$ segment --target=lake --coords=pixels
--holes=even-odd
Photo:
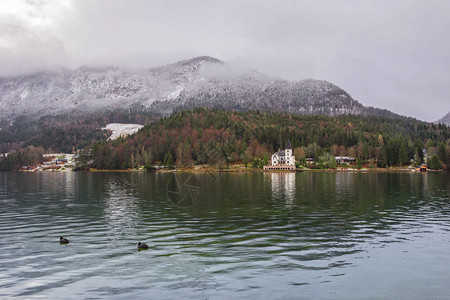
[[[450,299],[450,175],[443,173],[254,173],[175,174],[171,173],[0,173],[0,298],[61,299],[351,299]],[[136,245],[138,241],[148,243],[150,250],[138,251]],[[67,237],[71,242],[66,245],[59,245],[59,236]]]

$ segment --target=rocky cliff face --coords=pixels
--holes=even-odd
[[[70,112],[78,112],[85,113],[121,109],[146,110],[161,113],[170,113],[175,110],[204,106],[227,109],[275,111],[299,114],[323,114],[327,115],[350,114],[385,114],[386,111],[365,107],[356,101],[345,91],[329,82],[310,79],[296,82],[267,77],[254,71],[245,71],[233,69],[217,59],[209,57],[197,57],[192,59],[152,69],[127,69],[114,67],[100,68],[81,67],[75,70],[63,69],[42,72],[23,76],[0,78],[0,120],[12,120],[20,115],[36,116],[53,115]]]

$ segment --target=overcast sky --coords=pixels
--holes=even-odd
[[[201,55],[216,57],[228,63],[255,69],[266,74],[292,80],[310,78],[327,80],[341,87],[364,105],[385,108],[397,113],[429,121],[437,120],[450,110],[450,1],[412,1],[394,0],[354,1],[348,0],[274,1],[254,0],[155,1],[75,0],[71,1],[21,0],[0,0],[0,76],[21,74],[56,66],[75,68],[81,65],[116,65],[134,67],[148,67],[157,66]]]

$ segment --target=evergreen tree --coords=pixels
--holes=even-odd
[[[170,152],[169,152],[165,155],[164,160],[164,166],[166,166],[166,168],[172,169],[174,166],[174,161],[172,156]]]
[[[381,168],[385,168],[387,165],[387,155],[385,147],[381,147],[379,152],[379,156],[377,158],[377,166]]]
[[[441,161],[445,164],[447,163],[447,157],[446,146],[445,142],[440,142],[437,147],[438,149],[438,156]]]
[[[437,155],[433,155],[428,166],[430,169],[434,169],[437,170],[441,168],[441,166],[439,158]]]
[[[405,165],[408,161],[408,155],[406,147],[404,143],[402,142],[400,142],[399,152],[398,156],[398,160],[400,165]]]
[[[415,149],[414,160],[414,165],[417,167],[422,164],[422,160],[420,155],[419,152],[419,148],[416,147]]]
[[[269,157],[267,153],[265,153],[263,159],[263,166],[267,166],[269,163]]]
[[[263,157],[282,148],[288,137],[294,147],[294,154],[299,162],[304,163],[304,157],[313,158],[317,161],[324,152],[336,155],[358,157],[364,162],[375,159],[378,166],[404,165],[413,157],[418,165],[422,160],[424,144],[429,155],[436,154],[441,161],[450,164],[448,144],[450,140],[450,128],[434,126],[420,121],[408,119],[391,119],[379,117],[346,115],[334,117],[318,116],[290,116],[274,113],[236,112],[201,109],[176,112],[169,117],[162,118],[146,126],[137,134],[111,141],[106,141],[106,133],[101,131],[98,139],[104,141],[93,143],[96,139],[87,138],[85,146],[92,145],[93,159],[92,167],[103,169],[111,169],[141,166],[160,162],[168,165],[168,153],[173,155],[172,159],[183,165],[199,164],[224,165],[232,163],[251,162],[258,157],[264,159],[254,162],[257,166],[270,162]],[[57,151],[62,146],[76,149],[81,135],[88,131],[59,128],[45,131],[45,123],[41,129],[48,134],[36,134],[36,139],[44,142]],[[0,134],[0,149],[4,152],[14,152],[9,147],[15,147],[14,164],[19,167],[26,161],[25,157],[34,157],[18,150],[27,148],[11,141],[17,137],[13,133],[8,135],[2,130]],[[110,119],[102,116],[102,122],[119,121],[117,113]],[[99,128],[98,120],[92,120],[92,127]],[[331,161],[323,161],[324,165],[331,165]]]

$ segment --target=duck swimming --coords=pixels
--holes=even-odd
[[[138,250],[147,250],[149,248],[147,244],[139,242],[138,242],[137,246]]]
[[[67,238],[61,237],[60,238],[60,244],[68,244],[70,242]]]

